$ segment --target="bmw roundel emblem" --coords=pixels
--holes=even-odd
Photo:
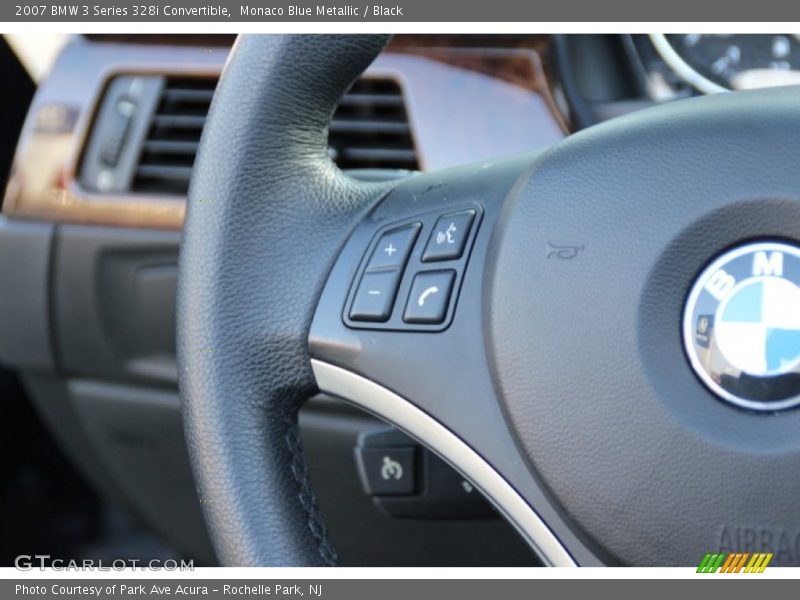
[[[744,408],[763,411],[781,410],[800,404],[800,248],[784,243],[752,243],[729,251],[712,262],[702,273],[690,293],[685,311],[683,325],[684,343],[692,366],[706,386],[723,399]]]

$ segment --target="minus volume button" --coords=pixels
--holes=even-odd
[[[364,273],[354,297],[349,316],[353,321],[367,321],[380,322],[388,320],[391,315],[400,278],[400,269]]]

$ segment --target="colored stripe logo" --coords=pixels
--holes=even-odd
[[[697,569],[696,573],[763,573],[773,558],[773,553],[748,553],[706,553]]]

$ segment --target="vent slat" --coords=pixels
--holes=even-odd
[[[352,106],[365,107],[378,106],[400,108],[404,107],[404,101],[401,95],[386,95],[363,93],[351,93],[345,95],[340,101],[339,106],[344,106],[348,107]]]
[[[365,120],[345,119],[338,119],[334,118],[330,125],[329,129],[331,133],[347,133],[351,132],[360,133],[375,133],[406,134],[410,132],[410,128],[407,122],[364,119]]]
[[[214,89],[172,88],[166,88],[163,93],[163,97],[165,101],[170,102],[201,103],[210,104],[213,97]]]
[[[192,166],[159,165],[149,164],[140,164],[136,170],[137,177],[154,178],[185,181],[189,182],[192,172]]]
[[[395,169],[414,170],[419,167],[401,88],[394,79],[364,77],[356,81],[351,89],[341,100],[329,128],[329,142],[331,155],[340,167],[346,169]],[[216,84],[215,80],[208,78],[167,78],[135,170],[131,189],[135,192],[183,195],[187,193],[193,165]]]
[[[192,129],[202,130],[206,120],[206,115],[166,114],[156,114],[153,118],[153,126],[157,128]]]
[[[342,150],[338,157],[339,159],[351,161],[378,162],[407,163],[416,162],[416,154],[414,150],[410,149],[388,148],[370,148],[364,147],[356,148],[350,147]]]
[[[151,139],[144,142],[144,151],[147,153],[153,153],[173,155],[189,155],[193,157],[197,152],[199,145],[199,141],[156,140]]]

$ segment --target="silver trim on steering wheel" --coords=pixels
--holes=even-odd
[[[376,383],[345,369],[316,359],[311,359],[312,367],[320,390],[343,399],[380,417],[401,429],[427,446],[477,486],[487,498],[522,535],[547,566],[574,567],[576,563],[555,535],[532,508],[509,483],[487,462],[463,441],[433,418],[398,395]]]

